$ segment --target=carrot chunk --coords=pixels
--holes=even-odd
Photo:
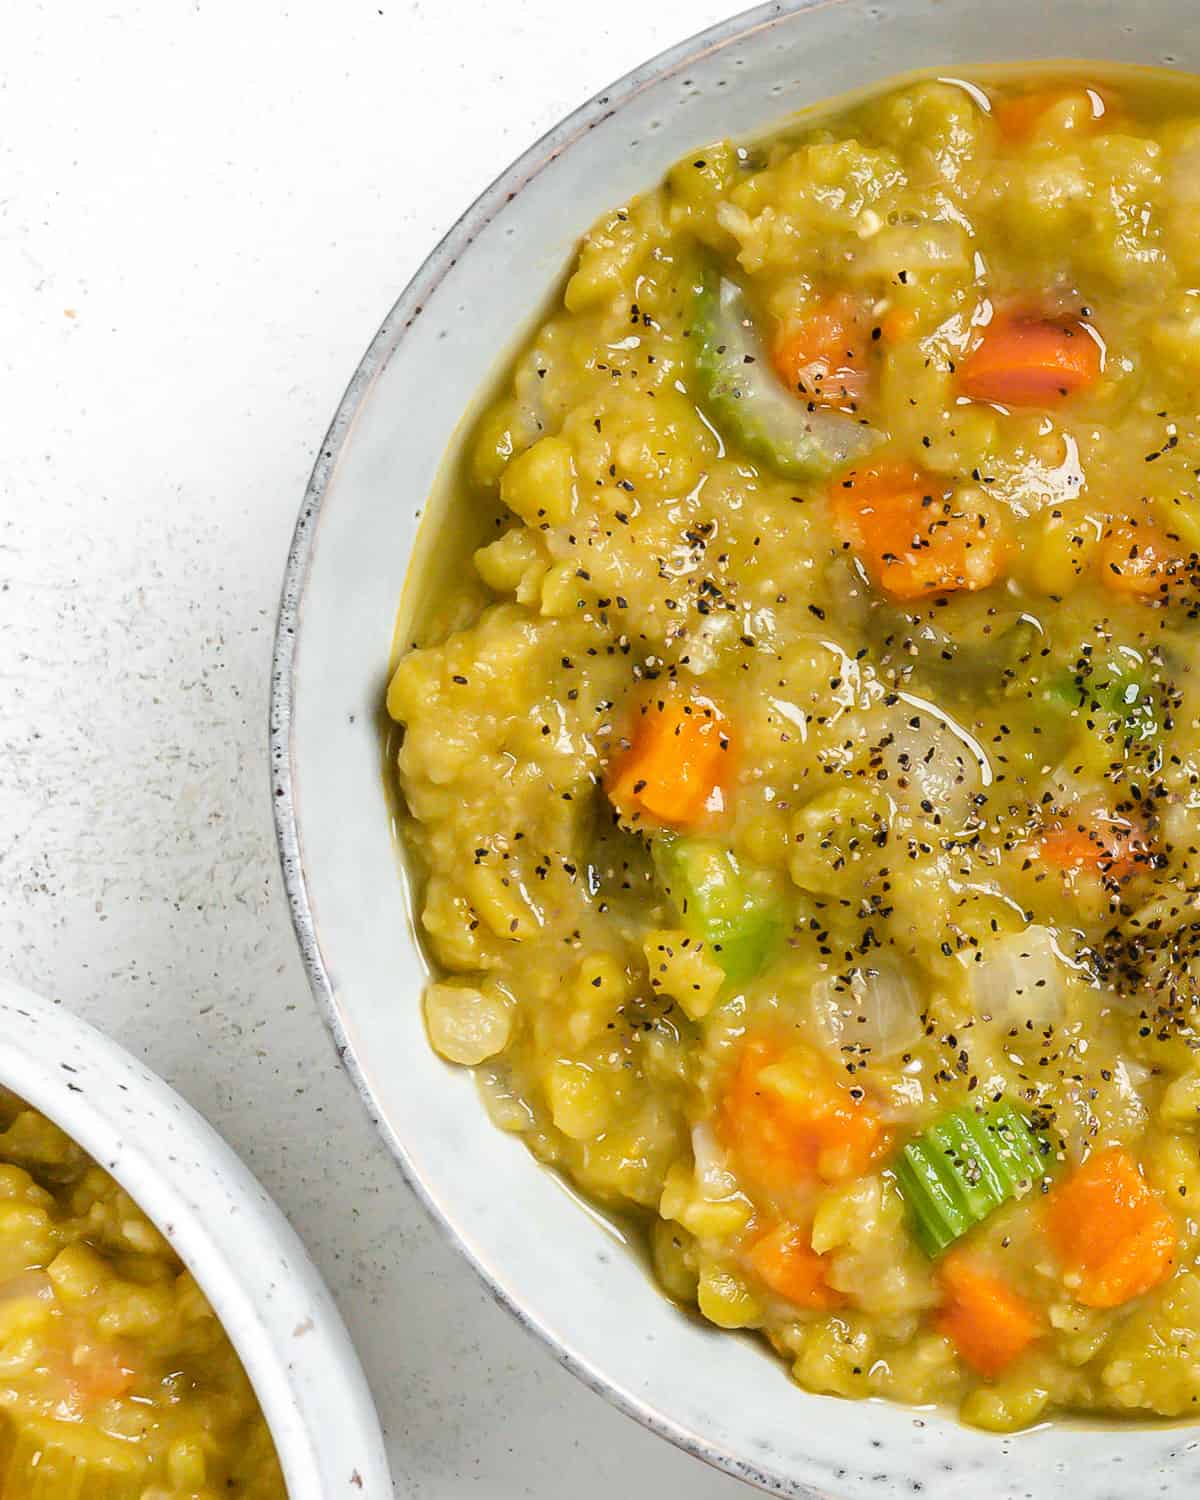
[[[846,1298],[826,1281],[826,1264],[824,1258],[812,1249],[808,1233],[795,1224],[786,1222],[756,1238],[745,1257],[747,1266],[773,1293],[796,1306],[816,1310],[828,1310],[843,1304]]]
[[[1173,586],[1187,582],[1197,571],[1196,563],[1184,557],[1179,547],[1159,528],[1150,522],[1116,522],[1106,530],[1099,552],[1100,577],[1107,587],[1119,593],[1144,599],[1164,599]]]
[[[1093,874],[1112,882],[1121,882],[1150,865],[1151,851],[1143,835],[1129,821],[1097,814],[1085,823],[1056,820],[1045,829],[1040,844],[1041,854],[1048,863],[1070,875],[1082,873]]]
[[[1113,103],[1109,95],[1094,87],[1080,83],[1073,88],[1063,87],[1043,89],[1004,98],[993,103],[992,114],[1003,139],[1013,145],[1023,145],[1031,139],[1044,116],[1053,108],[1065,100],[1085,93],[1091,105],[1091,124],[1099,121],[1112,109]]]
[[[1159,1196],[1146,1183],[1133,1156],[1123,1148],[1111,1147],[1091,1157],[1054,1192],[1049,1209],[1049,1232],[1077,1300],[1098,1309],[1118,1306],[1159,1284],[1172,1273],[1177,1238],[1177,1224]]]
[[[786,1192],[819,1181],[841,1181],[861,1175],[887,1147],[886,1133],[875,1111],[834,1080],[816,1055],[801,1047],[782,1048],[760,1037],[745,1043],[723,1104],[722,1134],[752,1183],[768,1193]]]
[[[917,316],[912,309],[905,307],[893,307],[883,316],[880,326],[881,337],[888,345],[900,342],[911,334],[917,325]]]
[[[781,380],[796,394],[813,405],[837,407],[852,404],[862,398],[869,388],[868,345],[854,301],[844,294],[827,299],[799,323],[783,323],[772,346],[772,363]]]
[[[708,698],[668,690],[643,703],[630,748],[610,769],[609,796],[620,811],[644,811],[672,826],[689,826],[699,821],[706,812],[718,811],[724,804],[724,785],[730,769],[730,727],[716,705]]]
[[[981,1375],[991,1379],[1016,1360],[1043,1331],[1036,1309],[1002,1280],[978,1268],[960,1254],[951,1254],[942,1262],[937,1276],[947,1298],[935,1321],[937,1330],[952,1341],[963,1360]]]
[[[915,470],[889,465],[852,471],[832,491],[833,519],[842,538],[856,552],[874,584],[897,599],[914,599],[961,590],[979,590],[993,583],[1003,572],[1004,548],[993,518],[957,508],[942,482]]]
[[[1063,91],[1055,90],[1023,94],[1001,100],[993,104],[992,115],[1004,140],[1013,144],[1023,144],[1031,138],[1038,123],[1047,112],[1064,97]]]
[[[137,1382],[139,1373],[137,1363],[125,1350],[106,1345],[84,1342],[77,1346],[72,1356],[64,1359],[62,1373],[65,1383],[75,1391],[80,1401],[86,1405],[92,1405],[119,1398],[129,1392]]]
[[[1053,404],[1094,384],[1104,367],[1101,347],[1080,320],[1059,320],[1028,313],[997,313],[986,328],[978,345],[958,368],[958,384],[962,393],[973,399],[1017,406]]]

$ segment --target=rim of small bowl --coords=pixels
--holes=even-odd
[[[289,1500],[325,1500],[341,1494],[379,1500],[394,1495],[377,1412],[355,1349],[323,1279],[282,1211],[225,1139],[170,1084],[118,1043],[70,1010],[0,975],[0,1018],[5,1022],[6,1044],[0,1083],[70,1136],[136,1202],[194,1277],[240,1359],[275,1445]],[[211,1219],[200,1212],[206,1195],[217,1192],[223,1196],[222,1213]],[[329,1369],[337,1369],[339,1394],[330,1400]]]

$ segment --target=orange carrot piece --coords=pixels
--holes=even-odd
[[[89,1405],[121,1397],[132,1389],[138,1378],[138,1366],[126,1352],[106,1345],[86,1345],[79,1347],[64,1369],[64,1378],[75,1390],[82,1401]]]
[[[1038,89],[993,101],[992,114],[1001,136],[1008,144],[1017,146],[1026,144],[1036,132],[1037,127],[1049,110],[1066,100],[1086,94],[1090,107],[1090,115],[1085,126],[1092,128],[1118,108],[1118,100],[1111,91],[1080,81],[1072,85]]]
[[[1129,821],[1100,814],[1090,818],[1087,823],[1056,820],[1047,827],[1040,841],[1040,853],[1048,863],[1070,875],[1089,873],[1113,882],[1122,882],[1139,870],[1149,867],[1150,849],[1143,835]]]
[[[1103,363],[1101,348],[1080,320],[1060,320],[1027,313],[997,313],[983,332],[981,340],[958,368],[959,390],[972,399],[1016,406],[1053,404],[1094,384],[1101,374]]]
[[[1054,1191],[1049,1208],[1049,1232],[1077,1300],[1090,1307],[1105,1308],[1119,1306],[1164,1281],[1173,1269],[1178,1233],[1176,1223],[1160,1197],[1146,1183],[1133,1156],[1124,1148],[1111,1147],[1091,1157]]]
[[[1130,521],[1111,524],[1103,537],[1099,554],[1100,577],[1106,586],[1117,592],[1143,599],[1164,599],[1174,585],[1184,583],[1197,572],[1197,565],[1183,556],[1180,548],[1159,528],[1151,523]]]
[[[796,1306],[816,1310],[827,1310],[843,1305],[846,1298],[826,1281],[826,1261],[812,1249],[808,1233],[795,1224],[785,1222],[756,1239],[745,1256],[747,1266],[773,1293]]]
[[[727,722],[713,701],[697,695],[689,696],[670,690],[658,694],[643,704],[631,745],[610,770],[609,796],[622,811],[641,810],[672,826],[694,825],[706,812],[719,811],[724,801],[724,785],[730,769],[731,734]]]
[[[982,515],[958,509],[943,482],[914,470],[888,465],[853,471],[837,483],[831,495],[835,523],[844,542],[855,550],[875,585],[898,599],[914,599],[963,590],[972,591],[987,587],[1003,573],[1004,549],[994,521]]]
[[[893,307],[883,317],[880,324],[881,336],[886,343],[891,344],[901,341],[913,331],[917,323],[917,317],[912,309],[905,307]]]
[[[993,104],[992,115],[1004,140],[1014,144],[1023,144],[1031,138],[1039,121],[1049,109],[1059,102],[1066,95],[1060,89],[1023,94],[1002,99]]]
[[[935,1321],[937,1330],[952,1341],[963,1360],[981,1375],[991,1379],[1013,1363],[1044,1330],[1035,1308],[1001,1279],[978,1268],[960,1254],[951,1254],[942,1261],[937,1276],[947,1298]]]
[[[799,324],[783,323],[772,347],[772,362],[781,380],[796,394],[814,405],[836,407],[855,403],[865,395],[869,387],[868,346],[853,299],[843,294],[826,300]]]
[[[784,1049],[760,1037],[745,1043],[723,1104],[722,1134],[751,1180],[768,1193],[789,1190],[819,1181],[840,1181],[860,1176],[887,1147],[887,1136],[875,1111],[835,1081],[819,1058],[800,1047]],[[803,1098],[777,1091],[763,1075],[768,1068],[783,1061],[792,1062],[806,1081]]]

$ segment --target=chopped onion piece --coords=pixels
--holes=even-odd
[[[896,961],[886,958],[875,965],[858,967],[847,974],[819,980],[811,992],[811,1008],[817,1036],[826,1049],[844,1060],[848,1054],[889,1058],[916,1044],[922,1033],[917,993],[908,973]]]
[[[962,955],[969,968],[971,998],[977,1014],[1009,1030],[1029,1022],[1039,1027],[1060,1022],[1070,972],[1058,949],[1053,933],[1047,928],[1033,924],[1020,933],[1005,935],[974,954]]]
[[[924,1103],[924,1088],[920,1078],[912,1074],[902,1073],[887,1083],[882,1092],[882,1099],[878,1110],[879,1118],[886,1124],[904,1124],[911,1121]]]
[[[1135,1133],[1145,1126],[1147,1109],[1138,1091],[1138,1082],[1144,1083],[1150,1074],[1138,1064],[1119,1059],[1101,1074],[1090,1074],[1068,1080],[1063,1088],[1061,1106],[1054,1114],[1053,1125],[1063,1143],[1068,1159],[1076,1163],[1082,1161],[1110,1134],[1126,1135]]]
[[[514,373],[514,384],[516,396],[515,422],[518,441],[521,448],[529,447],[544,434],[549,424],[544,393],[544,379],[547,367],[544,355],[535,348],[518,365]]]
[[[716,665],[720,652],[736,633],[737,623],[732,613],[714,611],[702,617],[700,622],[689,632],[687,650],[683,662],[691,673],[698,676],[710,671]]]
[[[733,1195],[738,1189],[737,1181],[728,1168],[725,1155],[721,1149],[710,1126],[704,1122],[692,1128],[692,1143],[696,1180],[704,1198],[711,1201],[720,1201]]]
[[[1145,1065],[1134,1061],[1118,1060],[1112,1069],[1114,1083],[1123,1098],[1135,1097],[1141,1107],[1140,1088],[1153,1077],[1153,1070]]]
[[[875,701],[891,699],[893,704],[873,723],[870,745],[871,761],[886,770],[888,793],[914,817],[926,817],[929,803],[936,811],[936,826],[948,833],[965,826],[973,810],[973,800],[983,786],[984,751],[962,726],[927,700],[908,693],[898,699],[885,682],[875,677],[871,694]]]

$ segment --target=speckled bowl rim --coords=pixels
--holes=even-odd
[[[825,1500],[816,1489],[792,1481],[783,1492],[777,1478],[720,1449],[615,1386],[508,1296],[497,1276],[458,1233],[413,1167],[403,1143],[387,1130],[347,1036],[321,949],[303,865],[293,779],[293,738],[297,632],[326,493],[362,400],[440,283],[483,226],[575,138],[613,114],[649,84],[694,65],[696,59],[793,13],[816,9],[838,0],[786,0],[742,11],[657,54],[566,116],[505,168],[453,224],[399,296],[350,381],[319,451],[296,523],[284,573],[270,684],[270,757],[273,811],[285,890],[308,979],[338,1053],[376,1127],[380,1129],[407,1182],[435,1225],[477,1274],[490,1296],[548,1349],[559,1364],[627,1416],[707,1464],[765,1490]]]
[[[321,949],[302,860],[293,777],[292,747],[297,637],[304,594],[327,490],[363,399],[436,288],[482,228],[577,137],[611,116],[646,86],[693,66],[699,58],[794,14],[836,3],[840,0],[777,0],[738,13],[657,54],[584,103],[542,136],[495,179],[450,228],[415,273],[390,310],[354,372],[321,445],[298,516],[285,567],[274,646],[269,707],[269,741],[273,811],[284,886],[298,943],[310,983],[340,1060],[350,1076],[373,1124],[380,1130],[409,1186],[445,1239],[468,1261],[494,1300],[549,1349],[555,1359],[593,1391],[652,1432],[719,1470],[768,1491],[811,1500],[828,1500],[817,1489],[793,1480],[782,1487],[777,1477],[716,1446],[610,1382],[602,1372],[564,1343],[509,1295],[501,1280],[459,1233],[413,1167],[405,1147],[384,1122],[348,1038]]]
[[[285,566],[274,646],[269,704],[269,738],[272,804],[284,886],[298,943],[313,992],[337,1051],[371,1119],[392,1152],[407,1183],[447,1242],[470,1264],[494,1300],[549,1350],[555,1360],[617,1409],[687,1453],[733,1477],[791,1500],[832,1500],[829,1491],[795,1477],[781,1475],[711,1441],[621,1387],[559,1337],[514,1298],[477,1248],[461,1234],[431,1188],[421,1179],[404,1144],[381,1113],[351,1044],[321,947],[304,868],[295,793],[293,749],[297,647],[303,603],[326,496],[356,417],[372,386],[431,297],[479,233],[531,182],[579,137],[616,114],[645,88],[686,72],[704,58],[800,14],[843,4],[845,0],[772,0],[735,14],[656,54],[566,116],[509,165],[464,212],[425,259],[391,308],[352,376],[318,452],[298,516]]]

